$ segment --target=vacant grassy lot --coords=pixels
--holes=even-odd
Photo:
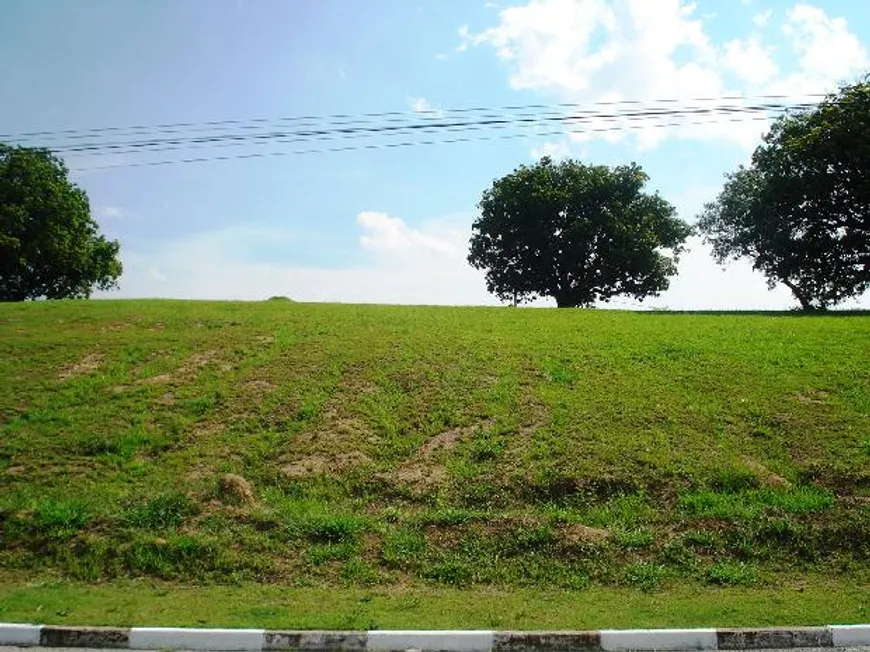
[[[687,590],[691,587],[744,585],[756,589],[813,577],[866,588],[870,571],[870,316],[852,315],[630,313],[608,311],[310,305],[287,302],[229,303],[157,301],[95,301],[0,305],[0,568],[10,578],[34,572],[80,582],[141,577],[164,581],[265,582],[304,589],[341,585],[356,590],[429,584],[499,589]]]

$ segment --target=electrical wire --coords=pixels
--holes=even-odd
[[[81,172],[133,167],[147,167],[186,163],[195,163],[298,155],[407,147],[423,145],[449,144],[538,137],[546,137],[570,134],[601,133],[627,130],[625,126],[614,126],[581,130],[562,130],[530,134],[507,134],[495,136],[467,137],[448,139],[407,141],[300,150],[269,152],[258,152],[242,154],[167,160],[133,162],[80,168],[75,169]],[[744,118],[733,118],[729,120],[704,121],[632,125],[627,129],[667,128],[725,123],[768,120],[766,116],[752,116]]]
[[[57,154],[75,158],[94,156],[135,156],[135,160],[109,165],[74,168],[81,171],[280,156],[381,149],[425,145],[541,137],[581,133],[601,133],[650,128],[675,128],[696,125],[773,119],[791,111],[800,111],[814,107],[817,103],[805,100],[821,94],[800,96],[768,95],[694,98],[690,100],[671,98],[650,101],[619,100],[590,103],[530,104],[496,107],[476,107],[408,112],[393,111],[356,114],[339,114],[166,123],[155,125],[24,132],[18,139],[38,139],[38,143],[24,145],[44,147]],[[151,155],[162,152],[191,152],[235,147],[262,148],[290,144],[319,144],[330,141],[359,142],[342,146],[204,156],[191,156],[161,160],[148,160]],[[465,136],[473,132],[507,131],[512,133],[489,136]]]
[[[58,148],[52,150],[57,153],[75,153],[79,155],[101,155],[105,153],[126,154],[144,152],[174,151],[181,149],[192,149],[229,147],[282,143],[322,141],[345,139],[369,138],[380,135],[393,136],[411,136],[420,133],[428,134],[442,131],[452,133],[506,128],[529,129],[556,123],[571,126],[577,126],[585,123],[634,121],[697,115],[715,114],[754,113],[775,114],[783,111],[766,107],[762,110],[733,110],[726,106],[726,110],[656,113],[652,114],[648,112],[589,116],[563,116],[557,119],[503,120],[418,125],[401,130],[389,128],[384,129],[376,128],[361,130],[324,130],[293,132],[275,132],[254,137],[238,136],[188,140],[170,139],[129,143],[115,143],[82,147]]]
[[[650,100],[617,100],[586,103],[532,104],[495,107],[470,107],[447,109],[434,109],[422,111],[392,111],[355,114],[337,114],[297,116],[270,118],[227,119],[196,122],[180,122],[120,127],[116,126],[78,129],[32,131],[15,134],[0,134],[0,139],[18,141],[34,138],[57,137],[80,138],[103,133],[121,134],[128,133],[196,131],[220,128],[256,128],[260,125],[285,122],[294,123],[333,124],[337,125],[370,122],[374,118],[388,122],[418,118],[422,113],[436,117],[448,115],[486,112],[490,116],[516,111],[544,111],[578,109],[598,106],[647,105],[662,104],[759,100],[784,100],[798,98],[820,98],[824,94],[782,95],[768,94],[753,96],[729,95],[692,98],[666,98]]]

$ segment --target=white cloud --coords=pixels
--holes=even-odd
[[[759,86],[775,77],[780,70],[772,57],[772,49],[763,47],[755,38],[746,41],[734,40],[724,44],[723,61],[725,68],[735,73],[744,81],[753,86]]]
[[[451,258],[462,257],[463,247],[457,247],[455,242],[438,234],[430,234],[408,227],[402,219],[381,212],[363,211],[357,216],[356,221],[367,233],[360,237],[360,243],[363,248],[392,255],[405,256],[414,256],[423,253],[435,253]]]
[[[566,158],[570,155],[570,147],[568,143],[564,141],[548,141],[535,146],[532,150],[531,155],[533,159],[537,160],[547,156],[555,160]]]
[[[760,28],[766,26],[772,16],[773,12],[772,8],[760,13],[753,16],[752,21],[754,25]]]
[[[798,4],[787,12],[787,20],[781,30],[790,39],[793,49],[799,57],[800,69],[789,81],[801,93],[805,87],[820,91],[819,86],[826,85],[841,81],[870,65],[867,51],[855,34],[849,30],[847,22],[844,18],[830,18],[822,9],[806,4]]]
[[[147,272],[148,277],[156,281],[160,282],[164,282],[167,280],[165,276],[156,269],[150,267]]]
[[[689,250],[680,258],[679,275],[673,278],[669,289],[658,297],[645,300],[642,305],[646,307],[657,307],[675,310],[711,309],[718,310],[751,310],[755,309],[784,310],[793,307],[795,302],[784,285],[768,291],[763,275],[752,270],[750,263],[745,261],[731,263],[724,269],[716,264],[712,258],[710,246],[703,244],[700,237],[693,237],[688,240]]]
[[[416,113],[431,117],[439,118],[443,116],[443,111],[435,107],[424,97],[417,97],[415,98],[408,98],[407,102],[410,108]]]
[[[439,61],[443,61],[448,59],[447,55],[443,53],[439,53],[435,55],[435,60]]]
[[[124,217],[125,213],[120,207],[114,206],[102,206],[97,212],[98,216],[102,218],[111,219],[116,219]]]
[[[757,36],[731,40],[721,45],[712,42],[694,3],[678,0],[529,0],[524,4],[500,10],[496,24],[476,33],[467,26],[459,28],[459,52],[474,46],[490,47],[508,68],[508,81],[513,89],[538,91],[568,102],[591,105],[613,99],[649,101],[675,99],[696,107],[695,98],[765,93],[805,94],[829,91],[833,84],[867,65],[866,52],[843,18],[830,18],[823,10],[801,3],[788,12],[785,29],[792,49],[799,57],[796,67],[786,76],[774,59],[774,51]],[[599,105],[600,114],[584,125],[582,139],[605,138],[618,141],[630,133],[640,148],[653,147],[666,138],[731,141],[750,149],[769,124],[749,116],[646,117],[632,120],[602,115],[619,107]],[[756,16],[756,25],[770,19],[766,12]],[[729,100],[735,107],[747,103],[740,100]]]

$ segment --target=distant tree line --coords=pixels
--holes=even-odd
[[[780,283],[788,287],[804,310],[824,310],[870,288],[870,76],[829,95],[817,108],[779,117],[754,153],[750,165],[727,175],[723,190],[715,200],[705,206],[694,229],[676,215],[676,209],[658,194],[644,191],[649,177],[635,164],[611,167],[545,158],[494,181],[479,201],[480,215],[473,224],[468,262],[484,271],[488,290],[513,305],[544,296],[553,297],[559,307],[589,306],[622,294],[639,300],[667,290],[689,235],[701,233],[719,263],[744,257],[765,276],[771,288]],[[48,150],[0,145],[0,301],[88,297],[94,291],[115,288],[122,269],[118,242],[105,239],[91,215],[87,194],[70,181],[65,164]]]

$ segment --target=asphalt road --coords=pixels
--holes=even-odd
[[[0,646],[0,652],[105,652],[105,649],[83,648],[52,648],[30,647],[25,648],[21,647],[4,647]],[[765,652],[870,652],[870,646],[860,646],[862,647],[816,648],[803,648],[771,649]]]

